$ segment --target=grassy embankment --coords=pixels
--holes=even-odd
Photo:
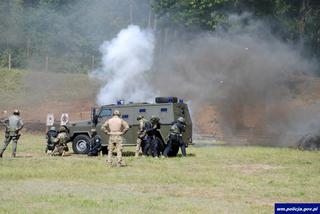
[[[66,102],[82,100],[94,100],[100,84],[96,81],[90,80],[87,74],[56,73],[48,72],[39,72],[27,70],[11,70],[0,68],[0,107],[6,107],[10,106],[21,107],[25,107],[43,104],[49,102],[57,101]]]
[[[10,159],[11,145],[6,152],[5,156],[0,162],[0,213],[147,213],[273,213],[274,202],[320,202],[319,186],[320,180],[320,157],[319,152],[304,152],[292,149],[280,148],[248,147],[227,147],[223,146],[207,147],[192,147],[188,149],[189,158],[179,158],[161,159],[124,157],[128,166],[123,168],[106,168],[104,164],[104,157],[98,157],[90,158],[85,156],[75,155],[64,157],[47,157],[42,154],[44,140],[42,136],[24,135],[18,146],[18,158]]]

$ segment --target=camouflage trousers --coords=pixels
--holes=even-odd
[[[4,152],[11,141],[12,141],[12,148],[13,146],[12,152],[12,156],[14,157],[16,156],[17,144],[18,140],[17,136],[6,136],[4,142],[3,146],[0,152],[1,157],[3,153]]]
[[[123,164],[122,159],[123,141],[123,137],[118,135],[110,135],[109,139],[108,148],[107,164],[110,165],[112,165],[112,154],[115,149],[116,149],[117,153],[117,165],[121,165]]]
[[[135,157],[138,157],[140,152],[141,148],[142,139],[138,137],[136,143]]]
[[[64,156],[65,152],[68,151],[68,146],[65,144],[59,144],[55,145],[55,147],[51,154],[53,156],[60,156],[60,155]]]

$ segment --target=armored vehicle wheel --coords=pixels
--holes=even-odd
[[[73,151],[77,154],[87,154],[89,151],[89,142],[90,138],[86,135],[81,134],[81,135],[76,136],[73,141],[72,145]]]

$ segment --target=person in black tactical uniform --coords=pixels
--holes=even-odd
[[[98,155],[102,148],[101,145],[101,137],[98,135],[97,134],[96,129],[91,129],[92,137],[89,142],[89,149],[88,156],[98,156]]]
[[[158,117],[152,117],[150,120],[151,123],[154,129],[154,138],[153,142],[151,146],[152,156],[155,157],[159,157],[162,153],[165,147],[164,141],[161,134],[159,130],[160,130],[161,126],[160,122],[160,118]]]
[[[142,142],[142,148],[143,156],[147,156],[151,155],[151,146],[154,136],[153,129],[152,125],[150,121],[147,121],[146,120],[144,129],[146,134],[143,141]]]
[[[164,151],[163,155],[166,157],[171,156],[175,156],[175,152],[172,152],[175,150],[181,148],[182,156],[185,157],[186,157],[186,145],[182,138],[182,133],[185,132],[186,127],[185,120],[183,117],[179,117],[176,122],[174,122],[170,129],[170,133],[168,142],[167,146]]]
[[[12,141],[13,148],[12,153],[12,157],[16,157],[16,154],[17,144],[20,137],[19,131],[23,128],[23,122],[20,116],[20,111],[18,110],[14,110],[13,114],[3,121],[0,121],[6,126],[5,133],[5,137],[4,144],[0,152],[0,159],[1,157],[2,159],[3,153],[6,149],[9,143]]]
[[[48,131],[46,135],[47,143],[45,151],[47,153],[52,153],[55,147],[55,139],[58,135],[58,133],[55,127],[53,126],[52,126],[49,131]]]
[[[160,118],[152,116],[152,117],[149,122],[148,120],[145,124],[146,137],[145,137],[143,149],[143,154],[148,156],[151,155],[154,157],[159,157],[164,147],[164,143],[163,139],[159,130],[161,127],[160,122]]]

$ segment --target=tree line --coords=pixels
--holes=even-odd
[[[154,2],[153,7],[158,16],[160,17],[172,26],[181,26],[192,31],[203,30],[214,31],[220,28],[226,28],[231,27],[227,19],[230,14],[237,14],[250,13],[252,19],[257,19],[262,21],[270,26],[272,33],[286,42],[295,44],[299,43],[304,45],[306,53],[311,57],[320,57],[320,1],[316,0],[231,0],[160,0]]]
[[[253,17],[264,21],[270,25],[273,34],[290,43],[302,43],[310,57],[320,57],[320,2],[316,0],[185,0],[121,0],[117,1],[111,0],[2,0],[0,4],[0,67],[8,67],[8,63],[17,68],[23,68],[44,69],[49,62],[50,70],[70,72],[85,72],[96,66],[99,60],[99,46],[103,41],[112,39],[118,31],[131,23],[137,24],[143,27],[149,26],[156,27],[158,40],[167,40],[165,29],[170,28],[182,28],[188,31],[214,31],[220,28],[229,27],[227,17],[231,14],[242,14],[246,12],[250,13]]]
[[[99,47],[103,41],[112,39],[122,28],[127,26],[135,20],[135,23],[144,26],[146,25],[148,21],[145,14],[149,14],[149,2],[146,0],[123,0],[119,1],[107,0],[2,0],[0,3],[0,67],[8,67],[9,60],[8,59],[10,55],[12,67],[19,68],[30,68],[40,70],[44,70],[49,63],[49,70],[69,72],[85,72],[92,69],[93,66],[97,66],[99,55]]]

